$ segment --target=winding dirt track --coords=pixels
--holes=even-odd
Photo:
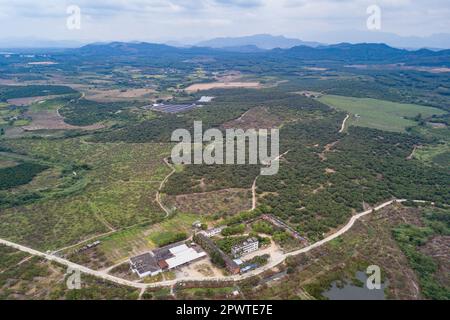
[[[339,133],[343,133],[344,132],[346,123],[350,116],[351,115],[347,115],[345,119],[344,119],[340,130]]]
[[[104,271],[97,271],[56,256],[51,254],[45,253],[39,251],[4,239],[0,239],[0,244],[49,260],[56,262],[81,272],[87,274],[123,285],[141,289],[171,286],[181,282],[194,281],[237,281],[249,278],[262,273],[276,266],[284,261],[288,257],[308,252],[329,242],[344,234],[352,228],[356,221],[369,214],[380,210],[394,203],[400,203],[408,201],[404,199],[398,200],[394,199],[386,202],[376,207],[353,216],[347,224],[336,232],[324,239],[304,248],[285,254],[278,259],[270,261],[267,265],[263,267],[242,275],[215,277],[216,278],[194,277],[178,278],[178,279],[146,284],[127,280],[114,276],[108,274]],[[425,201],[417,200],[415,202],[422,203]]]
[[[156,194],[156,201],[158,204],[166,214],[165,218],[167,218],[170,214],[170,210],[165,207],[162,202],[160,193],[164,186],[168,180],[176,171],[176,170],[169,162],[166,158],[164,160],[165,164],[171,168],[172,170],[165,178],[161,183],[158,190]]]

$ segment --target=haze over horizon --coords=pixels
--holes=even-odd
[[[67,43],[83,43],[116,41],[177,42],[183,44],[193,44],[216,37],[235,37],[262,34],[282,35],[291,38],[326,43],[351,42],[385,42],[391,45],[406,47],[429,47],[450,48],[450,36],[438,35],[450,29],[450,7],[446,0],[432,0],[427,2],[416,0],[223,0],[200,0],[196,1],[182,0],[101,0],[95,1],[81,0],[67,1],[45,0],[40,1],[22,0],[16,1],[0,0],[0,20],[5,28],[0,29],[0,38],[2,47],[9,41],[17,44],[43,40],[54,41],[67,41]],[[381,8],[381,30],[368,31],[366,24],[368,17],[367,8],[375,4]],[[67,8],[71,5],[77,5],[81,10],[81,28],[77,30],[68,30],[66,23],[68,15]]]

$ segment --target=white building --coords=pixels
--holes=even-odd
[[[231,251],[233,256],[235,257],[239,257],[249,253],[257,251],[259,248],[259,241],[255,238],[250,238],[238,245],[233,246]]]
[[[174,244],[131,258],[130,263],[132,269],[140,278],[157,275],[163,271],[173,269],[201,259],[208,255],[197,245],[188,246],[185,244]]]
[[[167,264],[169,270],[186,264],[197,260],[206,256],[206,252],[199,252],[193,249],[184,244],[179,246],[169,249],[170,253],[174,256],[165,260]]]
[[[199,232],[203,234],[207,237],[212,237],[220,234],[225,227],[220,227],[216,228],[210,229],[203,231]]]
[[[209,96],[202,96],[198,101],[198,102],[203,103],[207,103],[211,102],[214,98],[215,97]]]

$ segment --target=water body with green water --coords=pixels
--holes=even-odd
[[[388,284],[381,284],[381,289],[377,289],[371,290],[368,289],[366,283],[368,277],[366,273],[362,272],[356,272],[356,278],[361,281],[364,285],[362,287],[351,284],[346,284],[345,286],[341,287],[338,286],[337,282],[333,282],[331,288],[327,291],[321,294],[325,297],[331,300],[385,300],[385,289]]]

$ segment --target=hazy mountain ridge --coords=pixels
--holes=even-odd
[[[289,38],[282,36],[274,36],[267,34],[261,34],[257,35],[248,36],[240,37],[226,37],[216,38],[209,40],[200,42],[195,45],[203,47],[220,48],[234,47],[251,46],[255,46],[261,49],[269,50],[277,48],[286,49],[301,45],[316,47],[322,44],[315,42],[307,42],[297,39],[293,38]]]
[[[287,49],[262,50],[255,46],[251,46],[231,47],[219,49],[204,47],[194,47],[184,48],[174,47],[163,44],[145,43],[133,43],[114,42],[107,44],[91,44],[71,51],[82,55],[103,56],[146,56],[179,55],[191,56],[200,55],[209,55],[211,56],[249,54],[267,58],[272,57],[308,60],[323,60],[353,63],[397,63],[433,65],[450,65],[450,50],[433,51],[426,49],[422,49],[414,51],[395,48],[389,46],[385,44],[369,43],[354,44],[344,43],[327,46],[320,46],[315,48],[307,46],[297,46]]]

